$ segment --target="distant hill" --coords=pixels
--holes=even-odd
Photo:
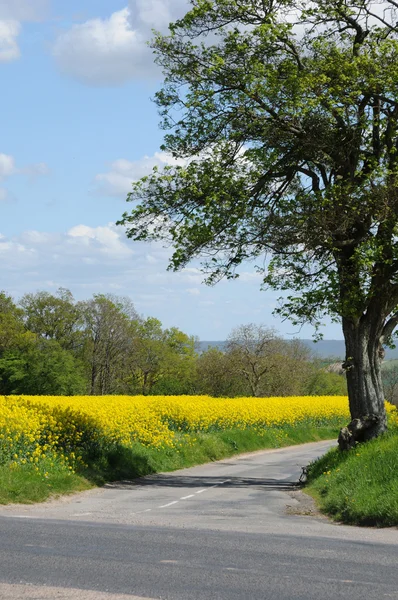
[[[313,340],[303,339],[299,340],[309,347],[314,354],[320,358],[332,358],[343,359],[345,355],[344,340],[322,340],[318,342],[314,342]],[[226,340],[222,341],[202,341],[197,343],[198,351],[201,352],[205,351],[211,347],[216,347],[223,351],[226,345]],[[392,349],[386,348],[386,360],[398,359],[398,348]]]

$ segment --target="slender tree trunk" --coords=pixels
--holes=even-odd
[[[341,430],[339,437],[339,444],[341,449],[347,449],[354,446],[357,441],[365,441],[376,437],[386,430],[387,423],[381,374],[382,350],[380,342],[382,325],[372,324],[363,319],[358,324],[347,318],[343,318],[343,329],[346,347],[346,359],[344,365],[346,372],[350,411],[352,420],[350,424]]]
[[[95,388],[97,375],[97,371],[94,357],[93,356],[91,367],[91,379],[90,394],[93,395],[95,394]]]
[[[143,379],[142,393],[145,397],[148,393],[147,387],[148,377],[148,373],[146,372],[144,372]]]

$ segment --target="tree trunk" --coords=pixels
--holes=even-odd
[[[95,395],[95,389],[97,374],[96,364],[95,363],[94,358],[92,359],[91,372],[91,380],[90,393],[91,395]]]
[[[346,349],[346,359],[343,365],[346,371],[350,411],[352,420],[350,424],[341,430],[339,437],[339,443],[340,449],[348,449],[354,446],[356,442],[366,441],[376,437],[386,430],[387,423],[381,374],[382,348],[380,341],[382,329],[382,324],[377,325],[370,323],[363,318],[358,324],[347,318],[343,318],[343,327]]]

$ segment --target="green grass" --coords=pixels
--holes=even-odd
[[[110,481],[125,479],[131,479],[158,472],[170,471],[218,460],[242,453],[264,449],[275,448],[314,441],[337,438],[338,427],[319,427],[269,429],[262,433],[252,430],[231,430],[208,433],[196,433],[182,439],[176,449],[165,448],[157,449],[134,443],[131,447],[118,446],[98,454],[89,461],[87,467],[83,468],[75,475],[56,465],[48,467],[48,473],[46,477],[35,471],[34,465],[28,464],[11,470],[8,466],[0,466],[0,504],[41,502],[51,497],[83,490]]]
[[[79,475],[55,468],[49,469],[48,474],[46,477],[34,470],[33,465],[28,464],[20,466],[18,469],[10,469],[8,465],[0,466],[0,504],[42,502],[52,496],[56,496],[81,491],[88,489],[93,486],[88,480]]]
[[[332,450],[310,466],[306,491],[316,499],[322,511],[337,520],[349,524],[383,527],[394,526],[398,525],[398,429],[394,428],[379,438],[365,444],[357,445],[352,451],[340,453],[337,449]]]

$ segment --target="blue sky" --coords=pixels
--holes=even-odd
[[[205,340],[224,339],[233,328],[243,323],[256,322],[275,328],[285,336],[311,337],[311,327],[296,328],[271,316],[279,294],[260,291],[260,281],[251,264],[243,266],[240,280],[221,283],[211,288],[204,286],[197,263],[178,273],[166,272],[169,250],[158,245],[130,242],[114,224],[128,206],[125,201],[131,182],[170,159],[159,151],[162,138],[155,106],[150,99],[160,84],[161,78],[145,42],[151,35],[151,27],[165,31],[168,22],[184,14],[189,4],[186,0],[0,0],[0,67],[2,80],[0,166],[0,287],[18,298],[24,293],[42,290],[54,291],[61,286],[70,289],[79,300],[98,292],[129,296],[141,314],[156,316],[167,326],[174,325]],[[324,329],[325,338],[341,338],[340,326],[326,323]]]

